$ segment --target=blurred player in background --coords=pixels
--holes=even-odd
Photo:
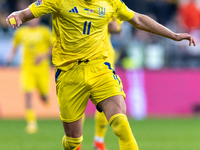
[[[6,20],[9,27],[15,28],[19,27],[22,23],[49,13],[52,13],[53,17],[53,62],[56,68],[56,75],[55,73],[57,97],[60,109],[60,117],[63,123],[65,134],[62,140],[63,148],[66,150],[76,150],[82,141],[83,139],[82,117],[86,108],[89,99],[103,111],[113,131],[118,138],[120,147],[120,150],[138,150],[137,143],[132,133],[126,114],[125,94],[123,90],[121,80],[116,74],[109,62],[108,57],[109,45],[106,38],[108,21],[113,17],[117,17],[117,19],[128,21],[133,27],[171,39],[175,41],[180,41],[185,40],[189,41],[189,45],[196,45],[193,37],[186,33],[175,33],[145,15],[140,14],[131,10],[124,4],[122,0],[102,0],[104,1],[86,0],[77,1],[71,0],[38,0],[27,8],[27,9],[15,12],[8,16]]]
[[[27,123],[26,131],[29,133],[34,133],[38,130],[36,115],[33,109],[32,102],[32,94],[35,89],[37,89],[38,90],[42,101],[45,105],[49,105],[49,100],[48,95],[50,83],[50,58],[52,49],[51,32],[49,28],[45,26],[40,25],[40,19],[34,19],[27,23],[27,26],[23,26],[18,29],[15,33],[13,39],[13,45],[12,50],[8,59],[8,63],[9,65],[12,61],[18,49],[19,45],[23,46],[23,52],[20,78],[23,90],[25,91],[26,109],[26,115],[25,115]]]
[[[104,139],[107,129],[108,122],[106,118],[104,113],[102,112],[96,111],[95,114],[95,135],[93,144],[95,149],[98,150],[106,150],[106,145],[105,147]],[[115,18],[112,18],[109,23],[108,26],[108,32],[107,36],[109,44],[109,61],[111,64],[112,68],[115,68],[115,51],[112,45],[111,40],[111,33],[113,33],[115,34],[120,32],[121,31],[121,27],[122,23],[121,21]]]

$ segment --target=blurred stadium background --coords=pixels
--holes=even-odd
[[[141,150],[169,150],[175,150],[180,149],[189,150],[196,150],[200,149],[200,118],[200,93],[199,89],[200,81],[200,15],[200,0],[124,0],[125,4],[134,11],[148,15],[175,32],[188,32],[195,38],[197,47],[189,47],[187,42],[176,42],[135,29],[126,22],[123,23],[122,30],[119,34],[112,35],[112,42],[116,52],[116,72],[121,77],[127,97],[126,101],[128,109],[128,113],[131,125],[139,146]],[[25,108],[24,96],[19,83],[19,67],[21,60],[21,50],[17,54],[12,64],[8,66],[6,62],[12,46],[12,37],[15,30],[7,27],[5,19],[11,12],[24,8],[24,3],[30,4],[33,0],[1,0],[0,3],[0,150],[33,150],[37,149],[41,150],[62,149],[61,140],[63,133],[61,122],[59,119],[59,113],[55,90],[54,75],[54,68],[52,65],[51,76],[51,91],[50,95],[52,104],[49,108],[45,108],[39,100],[37,93],[35,93],[33,103],[39,120],[39,130],[37,134],[33,135],[27,135],[24,131],[25,121],[23,121]],[[93,104],[89,102],[86,112],[86,121],[84,127],[84,133],[83,150],[90,150],[93,137],[94,122],[92,118],[95,110]],[[109,128],[105,141],[108,146],[108,150],[118,150],[117,139]],[[42,22],[51,28],[51,16],[47,15],[42,18]]]

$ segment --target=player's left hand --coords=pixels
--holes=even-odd
[[[37,65],[41,63],[44,58],[44,56],[42,55],[38,55],[35,60],[35,65]]]
[[[19,18],[17,14],[18,13],[13,12],[15,13],[10,14],[6,19],[6,24],[7,22],[8,27],[11,27],[15,29],[21,25],[22,23],[22,22]]]
[[[117,22],[115,18],[114,17],[113,21],[109,22],[108,27],[108,31],[112,33],[116,32],[117,28]]]
[[[190,35],[186,33],[181,33],[176,35],[176,39],[174,40],[178,41],[187,40],[189,41],[189,46],[191,46],[193,44],[195,47],[196,45],[194,38]]]

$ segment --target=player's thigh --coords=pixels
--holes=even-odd
[[[91,74],[92,76],[90,80],[91,85],[92,85],[90,98],[92,102],[96,105],[100,102],[110,97],[118,95],[122,95],[125,99],[125,93],[124,93],[121,79],[119,77],[111,67],[112,66],[108,63],[105,63],[101,66],[97,66],[97,68],[95,68],[95,71],[98,73],[93,73],[91,70]],[[101,71],[97,70],[100,69]]]
[[[115,95],[117,96],[113,96],[106,99],[98,103],[100,104],[97,104],[101,107],[108,121],[109,121],[112,116],[119,113],[124,114],[126,114],[126,105],[124,99],[125,98],[121,95]]]
[[[39,93],[44,96],[44,95],[47,96],[49,91],[50,83],[50,72],[48,71],[43,71],[42,73],[42,71],[38,73],[37,74],[36,81],[38,82],[36,83]]]
[[[59,75],[57,75],[56,87],[58,103],[59,103],[60,115],[61,120],[64,122],[69,123],[74,122],[80,119],[82,116],[86,108],[88,102],[89,96],[89,90],[85,87],[85,83],[84,74],[83,70],[77,68],[77,69],[72,70],[68,71],[61,71]]]

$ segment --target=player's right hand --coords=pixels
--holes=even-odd
[[[13,13],[6,18],[6,22],[9,28],[10,27],[11,27],[15,29],[21,25],[22,23],[22,22],[19,18],[17,14],[15,12]]]

